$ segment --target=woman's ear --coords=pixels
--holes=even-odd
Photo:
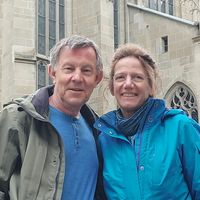
[[[114,96],[114,92],[113,83],[110,83],[109,86],[110,92],[112,96]]]
[[[56,81],[56,72],[54,68],[55,67],[52,67],[49,63],[48,68],[48,73],[51,78],[53,82],[54,85]]]
[[[149,97],[154,97],[155,93],[155,88],[152,88],[151,86],[150,90]]]

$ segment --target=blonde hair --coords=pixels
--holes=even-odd
[[[111,64],[111,68],[109,84],[109,88],[112,94],[113,92],[113,78],[115,71],[115,67],[118,61],[126,57],[134,57],[138,59],[142,65],[146,73],[147,73],[148,79],[149,84],[152,90],[152,96],[153,98],[156,94],[157,86],[157,82],[158,74],[157,72],[155,63],[148,53],[143,49],[139,46],[131,43],[128,43],[121,46],[117,49],[116,50],[113,56]]]

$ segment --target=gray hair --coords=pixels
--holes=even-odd
[[[96,56],[96,60],[97,60],[96,64],[97,70],[102,71],[103,69],[103,65],[102,60],[98,46],[96,45],[94,41],[93,41],[88,38],[82,36],[74,35],[73,36],[66,38],[65,38],[61,40],[57,43],[55,45],[50,51],[50,63],[52,67],[55,67],[59,58],[60,53],[61,51],[64,47],[68,47],[70,49],[77,49],[87,47],[91,47],[94,49]]]

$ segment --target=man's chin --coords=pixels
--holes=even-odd
[[[73,98],[75,99],[71,99],[69,103],[72,107],[75,106],[76,107],[80,107],[86,103],[87,101],[87,100],[79,98]]]

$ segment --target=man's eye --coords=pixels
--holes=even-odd
[[[88,68],[86,68],[82,70],[83,73],[87,75],[93,74],[92,73],[92,69]]]
[[[67,67],[63,68],[64,73],[65,72],[69,72],[73,71],[73,68],[71,67]]]
[[[91,72],[91,69],[85,69],[82,71],[87,72]]]

